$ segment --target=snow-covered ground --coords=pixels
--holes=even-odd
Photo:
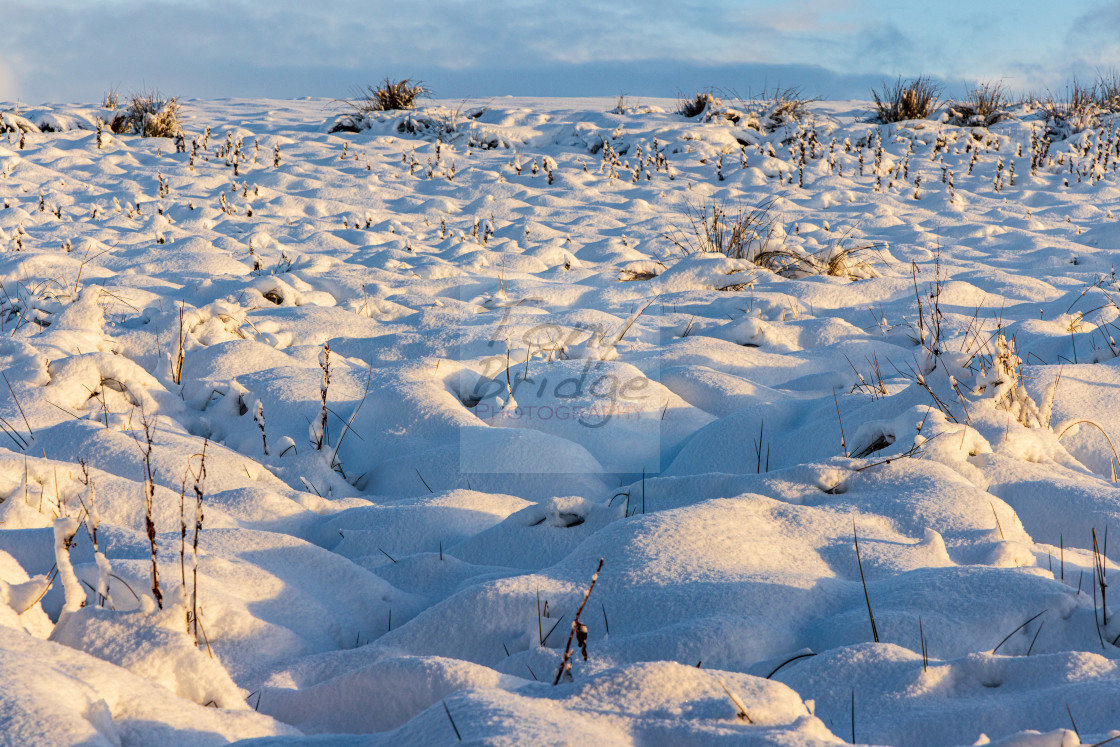
[[[930,120],[876,126],[861,102],[815,102],[800,122],[779,122],[750,102],[685,119],[670,101],[501,99],[485,102],[425,102],[420,111],[347,118],[330,101],[183,101],[183,142],[95,131],[99,110],[80,104],[0,113],[0,371],[0,741],[13,744],[203,744],[255,738],[266,744],[711,744],[1074,745],[1120,736],[1120,618],[1107,533],[1120,525],[1114,441],[1120,434],[1116,250],[1120,244],[1120,130],[1046,133],[1046,119],[1028,106],[986,130]],[[744,258],[703,251],[703,226],[753,212],[761,233],[744,236]]]

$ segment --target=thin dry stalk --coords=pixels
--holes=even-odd
[[[187,476],[190,472],[189,462],[187,467],[184,471],[181,485],[180,502],[180,558],[181,586],[184,603],[185,608],[187,583],[186,585],[185,560],[186,538],[188,530],[185,513],[185,500]],[[191,620],[190,609],[185,609],[185,617],[186,631],[189,635],[191,628]]]
[[[1095,427],[1105,438],[1112,452],[1113,457],[1110,462],[1111,476],[1111,480],[1113,483],[1117,482],[1116,464],[1120,464],[1120,454],[1118,454],[1109,436],[1100,425],[1091,420],[1083,419],[1074,422],[1067,425],[1057,437],[1059,443],[1064,435],[1078,425],[1086,424]]]
[[[1040,617],[1049,610],[1045,609],[1031,617],[1012,631],[993,649],[991,653],[994,654],[1012,637],[1017,633],[1025,628],[1032,622]]]
[[[458,741],[462,742],[462,738],[448,707],[445,701],[441,701],[444,708],[446,714],[450,722]]]
[[[28,419],[12,386],[4,373],[0,372],[0,376],[2,376],[8,388],[19,411],[32,440],[34,440],[34,434],[30,426]]]
[[[929,665],[927,642],[924,634],[924,630],[921,617],[919,615],[919,632],[920,636],[921,652],[923,663],[923,671],[928,671],[928,663]]]
[[[853,520],[853,536],[856,554],[867,607],[874,640],[878,644],[879,638],[875,621],[870,603],[868,590],[866,580],[864,574],[858,543],[858,537],[854,517]]]
[[[580,618],[590,595],[596,583],[605,560],[601,558],[586,593],[573,621],[571,629],[561,664],[558,669],[553,684],[558,685],[562,677],[566,675],[570,681],[572,677],[570,663],[573,639],[577,638],[584,660],[587,660],[586,642],[587,638],[587,626],[581,623]]]
[[[203,448],[200,456],[199,469],[193,476],[194,480],[193,490],[196,500],[196,507],[192,541],[192,578],[191,613],[194,626],[194,634],[196,645],[198,645],[199,627],[198,600],[198,554],[199,536],[202,529],[204,514],[203,510],[204,486],[206,471],[205,463],[208,440],[204,440]],[[206,646],[209,652],[210,648],[207,640]]]
[[[739,719],[748,723],[753,723],[752,719],[749,716],[745,706],[739,698],[730,691],[722,680],[717,678],[717,679],[724,691],[735,706],[737,710],[736,714]]]
[[[1095,526],[1092,530],[1094,570],[1100,591],[1103,624],[1106,628],[1109,622],[1106,601],[1106,593],[1107,585],[1106,581],[1107,563],[1106,553],[1107,547],[1107,526],[1104,537],[1104,551],[1099,547]]]
[[[340,434],[331,457],[331,468],[340,467],[337,457],[339,449],[345,436],[352,428],[352,424],[357,416],[368,396],[369,391],[372,379],[372,358],[367,373],[367,378],[362,397],[357,406],[345,424],[343,430]],[[267,455],[267,448],[265,452]]]

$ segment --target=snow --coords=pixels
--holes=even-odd
[[[713,105],[687,119],[668,101],[524,98],[484,102],[426,102],[418,111],[341,116],[328,100],[182,100],[184,141],[96,132],[107,111],[80,105],[0,110],[0,740],[17,744],[455,744],[709,744],[1076,745],[1115,737],[1120,632],[1107,532],[1120,518],[1116,243],[1120,235],[1120,132],[1109,117],[1085,132],[1053,127],[1029,104],[987,129],[930,120],[874,125],[861,102],[812,102],[804,120],[783,120],[759,102]],[[730,256],[705,250],[694,231],[716,208],[731,216],[766,209],[761,231]],[[599,559],[604,564],[580,617],[588,656],[573,642],[570,679],[552,685]],[[155,557],[163,607],[151,589]]]

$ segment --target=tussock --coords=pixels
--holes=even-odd
[[[884,124],[911,120],[928,118],[937,107],[940,99],[941,88],[927,77],[921,76],[915,79],[904,81],[900,76],[894,84],[884,83],[881,90],[873,90],[873,119]]]
[[[116,134],[135,134],[148,137],[174,138],[181,130],[179,118],[180,107],[176,98],[165,98],[157,89],[145,92],[136,92],[131,95],[125,108],[113,117],[110,123],[111,130]]]

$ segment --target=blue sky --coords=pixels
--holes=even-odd
[[[731,88],[743,94],[778,85],[798,86],[811,96],[867,98],[871,86],[894,76],[931,75],[958,89],[967,81],[999,79],[1015,90],[1060,90],[1072,74],[1086,80],[1120,62],[1120,0],[1059,3],[1037,0],[944,0],[934,3],[905,0],[653,0],[605,3],[582,0],[417,0],[392,2],[348,0],[223,0],[0,0],[0,101],[96,101],[109,86],[125,91],[151,87],[182,97],[340,97],[386,76],[421,78],[443,98],[509,95],[671,96],[709,86]]]

